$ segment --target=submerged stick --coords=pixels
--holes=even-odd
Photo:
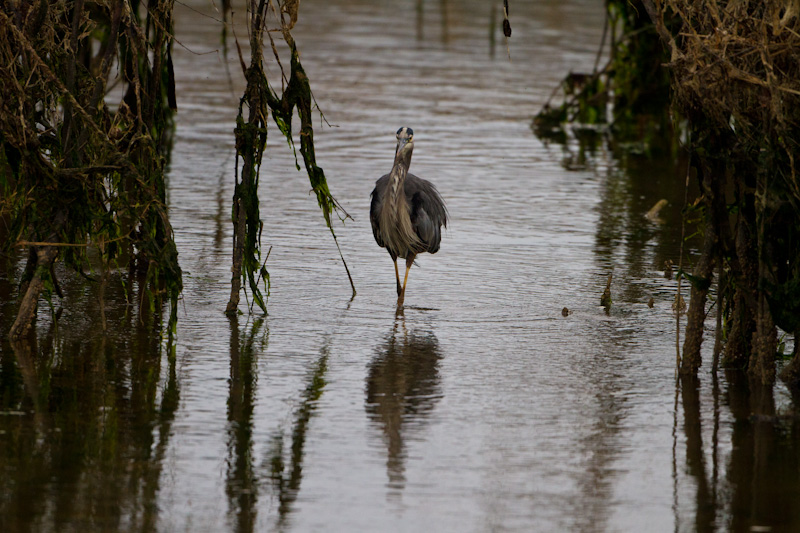
[[[604,307],[609,308],[612,303],[611,290],[610,290],[613,277],[613,270],[608,276],[606,286],[604,291],[601,297],[601,305]]]
[[[58,249],[54,247],[44,247],[36,251],[36,269],[33,277],[30,281],[24,296],[22,299],[15,321],[10,330],[9,335],[10,340],[15,341],[27,335],[32,327],[36,312],[39,297],[44,287],[44,273],[49,273],[50,269],[58,254]]]
[[[677,286],[675,302],[676,312],[676,375],[681,367],[682,360],[680,344],[680,303],[682,299],[681,292],[681,285],[682,275],[677,275]],[[691,169],[691,137],[686,141],[689,148],[689,152],[687,160],[687,168],[685,180],[685,190],[683,210],[684,212],[688,204],[689,184]],[[681,238],[679,248],[679,254],[678,273],[682,272],[683,257],[685,237],[685,212],[681,219]],[[691,130],[687,126],[687,132]]]
[[[31,249],[26,269],[33,272],[32,277],[25,288],[25,294],[21,299],[17,316],[9,332],[9,339],[15,341],[27,335],[33,326],[39,297],[45,287],[45,280],[51,277],[52,266],[58,255],[60,248],[53,246],[44,246]],[[56,241],[60,230],[66,222],[66,215],[65,211],[59,211],[54,220],[55,229],[47,241]]]

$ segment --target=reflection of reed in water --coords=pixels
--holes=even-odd
[[[691,476],[695,497],[694,515],[686,518],[678,516],[679,504],[675,506],[677,528],[698,531],[800,531],[800,508],[797,504],[797,492],[800,485],[800,418],[796,412],[799,398],[794,398],[793,410],[783,413],[776,409],[773,387],[749,380],[745,373],[737,370],[725,371],[727,390],[721,389],[715,376],[712,391],[714,405],[710,448],[703,440],[708,422],[702,419],[702,399],[700,383],[697,378],[682,376],[680,389],[684,418],[686,472]],[[729,452],[722,446],[718,434],[723,406],[727,406],[733,418]],[[680,494],[676,485],[675,494]]]
[[[0,528],[4,531],[40,531],[107,530],[154,531],[159,520],[157,498],[160,488],[162,470],[180,394],[172,345],[163,346],[158,331],[162,317],[154,316],[151,324],[143,325],[134,319],[130,328],[124,330],[123,340],[94,333],[99,329],[92,323],[65,328],[57,334],[52,322],[49,330],[31,339],[3,346],[3,363],[12,362],[5,355],[12,352],[17,363],[7,370],[19,374],[10,379],[0,381],[0,412],[19,411],[19,417],[3,417],[0,421],[0,468],[8,475],[0,476],[0,494],[10,495],[0,499]],[[113,313],[109,316],[118,324],[120,317]]]
[[[290,448],[286,450],[282,431],[274,435],[270,448],[269,455],[273,490],[279,501],[277,530],[282,531],[288,526],[288,520],[301,487],[305,443],[308,428],[326,384],[325,377],[328,367],[329,345],[327,341],[321,348],[320,355],[308,376],[307,384],[301,395],[301,400],[294,414]]]
[[[256,341],[263,324],[263,319],[255,319],[248,332],[240,339],[237,315],[232,315],[230,323],[231,330],[230,345],[230,381],[228,405],[228,449],[226,483],[226,492],[229,504],[229,518],[234,530],[241,533],[254,531],[256,515],[256,505],[258,498],[258,474],[254,465],[252,432],[253,434],[253,415],[257,382],[257,354],[265,351],[269,333],[267,329],[256,347]]]
[[[439,0],[440,23],[441,39],[442,44],[446,46],[450,41],[450,34],[449,30],[450,24],[450,14],[449,0]],[[416,39],[419,43],[424,40],[425,13],[424,0],[416,0]]]
[[[366,409],[371,419],[382,431],[387,448],[387,471],[390,487],[402,489],[405,482],[405,459],[407,455],[403,439],[408,437],[408,426],[413,424],[417,427],[428,415],[442,395],[438,370],[440,356],[437,338],[431,333],[422,334],[406,331],[403,319],[399,318],[390,337],[378,348],[377,353],[369,365],[366,389]]]
[[[701,414],[700,389],[700,383],[697,377],[691,376],[681,376],[680,387],[680,392],[684,415],[684,429],[686,448],[686,471],[695,479],[696,489],[696,506],[693,526],[696,531],[713,531],[717,520],[719,487],[718,482],[718,466],[716,462],[718,458],[718,416],[719,411],[718,398],[719,393],[717,379],[714,383],[715,415],[711,458],[712,462],[712,476],[708,475],[707,459],[703,439],[703,428]],[[673,493],[678,494],[677,489]]]

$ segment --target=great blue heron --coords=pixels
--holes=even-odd
[[[439,250],[441,239],[441,226],[447,226],[447,212],[444,202],[433,184],[412,174],[408,173],[413,149],[413,129],[403,126],[397,132],[397,144],[393,167],[390,173],[379,178],[371,195],[370,218],[374,237],[379,246],[386,248],[394,263],[397,283],[398,306],[403,304],[408,274],[417,254],[424,252],[435,253]],[[406,262],[405,278],[401,287],[397,262],[397,257],[405,258]]]

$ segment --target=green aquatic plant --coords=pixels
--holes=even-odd
[[[354,296],[356,292],[351,275],[342,255],[332,223],[331,214],[337,213],[342,221],[349,217],[331,194],[323,169],[316,164],[313,136],[312,116],[313,98],[308,77],[303,69],[291,30],[297,19],[298,2],[284,2],[276,12],[270,2],[248,3],[250,15],[250,40],[251,60],[249,66],[241,65],[248,85],[240,102],[236,131],[237,177],[233,210],[234,236],[233,270],[230,297],[226,310],[228,314],[237,312],[242,278],[247,280],[255,303],[266,313],[266,300],[257,283],[263,278],[267,297],[269,292],[269,274],[266,268],[266,259],[262,262],[260,241],[262,226],[259,210],[258,185],[259,170],[267,139],[269,114],[296,156],[292,130],[292,117],[296,109],[301,122],[300,137],[300,150],[309,179],[327,226],[335,242],[346,271]],[[263,37],[266,31],[281,72],[285,76],[275,42],[266,30],[266,23],[272,10],[280,24],[282,37],[291,54],[290,73],[287,83],[280,97],[274,92],[268,81],[263,65]],[[239,158],[242,162],[241,181],[238,170]],[[244,107],[249,108],[247,121],[244,117]]]
[[[606,18],[603,36],[593,70],[589,72],[570,72],[554,90],[549,100],[533,119],[532,129],[539,138],[564,143],[571,132],[578,134],[587,130],[601,131],[613,137],[614,142],[633,150],[643,150],[648,153],[662,145],[660,139],[671,136],[674,126],[670,118],[669,75],[661,66],[669,60],[659,41],[653,24],[645,17],[641,1],[606,0]],[[601,67],[601,61],[608,39],[609,57]],[[552,103],[560,93],[561,104]],[[603,138],[596,135],[595,143]]]

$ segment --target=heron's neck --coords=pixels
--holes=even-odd
[[[390,174],[390,181],[391,193],[393,200],[398,201],[398,199],[403,198],[404,200],[404,193],[403,188],[410,164],[411,154],[407,153],[408,154],[398,154],[395,159],[394,165]]]
[[[403,188],[405,179],[408,172],[408,167],[402,164],[395,163],[390,175],[390,189],[392,198],[396,200],[398,196],[402,196]]]

